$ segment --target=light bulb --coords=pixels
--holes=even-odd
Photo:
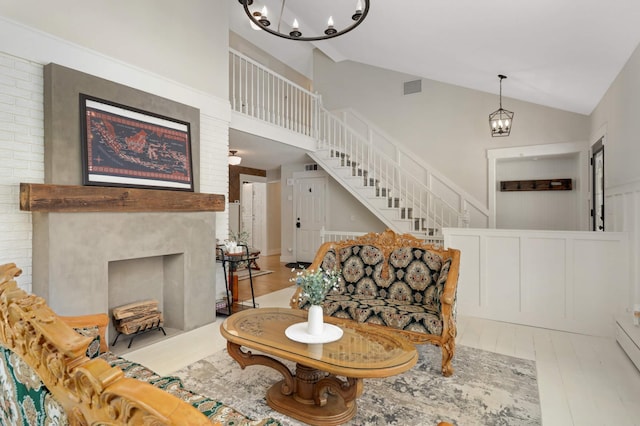
[[[494,119],[494,121],[492,121],[492,125],[493,129],[496,129],[497,125],[497,123]]]
[[[508,128],[509,126],[509,120],[507,119],[504,124],[505,124],[505,128]]]
[[[356,6],[356,12],[361,12],[363,8],[363,5],[361,0],[358,0]]]
[[[332,27],[334,26],[334,22],[332,16],[330,16],[328,20],[328,24],[327,22],[328,27]]]
[[[294,19],[292,26],[293,30],[297,30],[299,29],[299,25],[297,19]]]
[[[262,10],[261,15],[266,18],[267,16],[267,8],[265,5]]]
[[[502,120],[499,120],[498,122],[498,126],[501,130],[503,126],[503,124]]]

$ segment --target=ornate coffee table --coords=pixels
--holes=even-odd
[[[307,321],[307,311],[284,308],[264,308],[242,311],[231,315],[221,324],[221,334],[228,340],[227,347],[229,354],[244,368],[250,365],[266,365],[282,373],[283,379],[269,389],[266,396],[267,402],[273,409],[312,425],[337,425],[354,418],[357,408],[355,399],[363,393],[363,378],[380,378],[402,373],[415,365],[418,356],[414,345],[394,331],[325,316],[325,322],[340,326],[344,332],[342,337],[335,342],[320,344],[299,343],[291,340],[285,336],[285,331],[290,325]],[[295,362],[295,372],[291,372],[285,364],[272,356]],[[241,347],[257,350],[265,354],[254,354],[250,351],[245,351]]]

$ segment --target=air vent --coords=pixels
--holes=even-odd
[[[316,163],[312,163],[310,164],[305,164],[305,171],[313,171],[318,170],[318,164]]]
[[[419,79],[417,80],[409,81],[404,83],[404,95],[407,95],[416,93],[420,93],[422,90],[421,84],[421,80]]]

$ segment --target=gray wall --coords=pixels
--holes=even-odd
[[[325,107],[331,110],[350,107],[362,114],[411,151],[421,156],[423,160],[437,169],[480,201],[487,203],[487,169],[486,150],[514,146],[585,141],[589,138],[589,118],[583,115],[571,113],[503,97],[503,107],[515,112],[513,128],[510,136],[505,138],[492,138],[489,131],[488,115],[498,108],[498,80],[496,76],[496,94],[486,93],[425,79],[422,80],[422,93],[403,96],[403,83],[417,78],[413,76],[349,61],[335,63],[316,50],[314,61],[314,89],[322,94]],[[503,85],[503,94],[509,95],[508,79]]]
[[[228,99],[228,70],[225,62],[219,59],[228,57],[228,0],[191,0],[187,3],[170,0],[113,0],[105,2],[89,2],[77,0],[59,0],[52,2],[37,0],[18,0],[0,2],[0,15],[38,29],[132,65],[166,77],[188,86],[222,98]]]

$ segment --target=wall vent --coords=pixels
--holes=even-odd
[[[404,83],[404,95],[407,95],[416,93],[420,93],[422,90],[421,83],[421,79],[410,81]]]

